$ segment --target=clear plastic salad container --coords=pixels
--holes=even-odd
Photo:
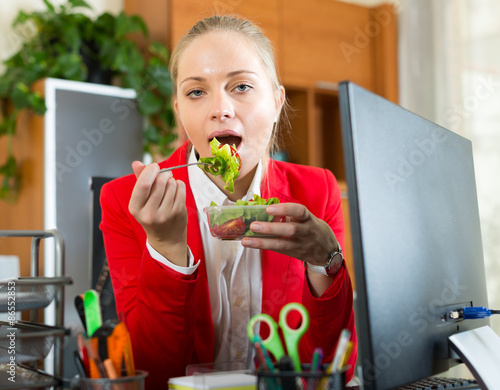
[[[229,205],[227,206],[213,206],[207,207],[203,210],[207,216],[211,234],[215,237],[222,240],[240,240],[244,237],[249,236],[259,236],[274,237],[270,235],[255,233],[250,230],[250,224],[255,221],[270,222],[281,222],[286,220],[282,217],[277,217],[267,214],[266,209],[269,205]]]

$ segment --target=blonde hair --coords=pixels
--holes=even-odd
[[[272,84],[273,89],[278,103],[281,84],[276,69],[275,56],[274,49],[269,39],[265,36],[260,28],[248,20],[228,15],[217,15],[198,21],[178,43],[171,54],[169,68],[172,80],[173,94],[177,94],[177,87],[178,69],[180,58],[187,47],[198,37],[213,32],[232,32],[241,34],[244,37],[254,46],[256,52],[259,56]],[[278,148],[279,144],[279,134],[287,130],[289,124],[288,115],[288,104],[285,100],[272,135],[269,147],[269,151]]]

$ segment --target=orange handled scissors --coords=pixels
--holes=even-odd
[[[298,347],[300,339],[308,329],[310,321],[309,315],[307,309],[301,304],[293,302],[284,306],[280,312],[279,321],[279,325],[282,330],[285,342],[287,352],[293,362],[295,371],[300,372],[301,368]],[[278,331],[278,326],[271,316],[264,314],[259,314],[252,317],[248,324],[247,330],[250,340],[254,342],[254,327],[259,322],[265,322],[269,327],[270,331],[269,335],[266,339],[262,340],[262,344],[274,357],[278,361],[286,354],[282,344]],[[291,328],[288,324],[287,319],[288,314],[294,310],[298,311],[301,317],[300,327],[296,329]]]

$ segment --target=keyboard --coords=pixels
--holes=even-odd
[[[456,389],[471,389],[469,390],[477,389],[479,390],[479,388],[476,381],[472,379],[444,378],[446,377],[431,377],[405,386],[399,387],[398,386],[397,390],[433,390]]]

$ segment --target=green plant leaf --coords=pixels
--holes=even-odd
[[[15,111],[11,113],[11,115],[6,118],[2,121],[2,123],[5,127],[5,134],[8,135],[13,135],[15,134],[16,126],[16,121],[18,114],[19,110],[13,110]]]
[[[112,69],[125,73],[139,71],[141,71],[144,66],[144,60],[138,48],[133,42],[129,41],[125,41],[118,48],[115,59]]]
[[[150,44],[148,48],[149,52],[155,57],[161,60],[164,64],[168,65],[168,64],[170,57],[170,52],[167,47],[163,44],[155,41]]]
[[[138,108],[141,113],[146,116],[150,116],[151,115],[158,112],[162,107],[163,100],[157,96],[152,92],[147,90],[143,90],[140,94],[137,99],[138,104]]]
[[[145,88],[150,89],[157,89],[162,95],[169,96],[172,94],[172,84],[170,75],[169,71],[167,67],[162,65],[156,65],[148,67],[146,74],[146,78],[144,82]]]
[[[5,200],[14,201],[19,192],[20,182],[20,176],[19,172],[14,156],[10,153],[6,161],[0,168],[0,175],[4,176],[0,190],[0,198]]]
[[[141,17],[137,16],[129,16],[122,11],[116,19],[115,34],[115,39],[122,39],[127,35],[131,33],[138,32],[142,32],[146,37],[148,33],[146,25]]]
[[[87,72],[82,62],[81,56],[77,54],[71,53],[67,53],[60,56],[56,59],[56,64],[61,71],[61,76],[66,79],[73,80],[81,81],[85,80]]]
[[[175,116],[174,111],[169,100],[167,101],[166,101],[163,109],[158,114],[158,118],[164,123],[167,130],[169,130],[174,127],[175,127]]]
[[[10,154],[7,158],[6,163],[5,161],[4,165],[0,166],[0,174],[8,176],[15,176],[17,173],[17,165],[13,155]]]
[[[55,9],[53,5],[47,0],[43,0],[43,2],[47,8],[49,12],[54,13],[55,11]]]
[[[124,88],[132,88],[138,91],[142,90],[143,86],[143,81],[144,77],[141,75],[137,73],[128,73],[124,75],[123,75],[122,79]]]
[[[33,92],[33,93],[29,95],[28,99],[30,105],[35,113],[39,115],[43,115],[46,111],[46,109],[45,100],[41,94],[37,92]]]
[[[159,143],[161,138],[160,135],[159,129],[157,126],[153,125],[149,125],[144,129],[143,134],[143,139],[148,143],[158,144]]]
[[[92,8],[86,1],[82,0],[68,0],[71,9],[80,7],[85,8],[92,9]]]
[[[18,82],[14,87],[12,92],[10,96],[14,107],[20,109],[29,107],[29,96],[31,92],[28,86],[22,82]]]
[[[5,119],[0,122],[0,136],[7,134],[8,121]]]
[[[12,27],[15,27],[21,24],[23,24],[27,22],[28,20],[32,19],[32,16],[28,14],[21,10],[18,13],[12,24]]]
[[[7,75],[4,75],[0,77],[0,96],[6,96],[12,84],[12,80],[7,77],[5,76]]]

